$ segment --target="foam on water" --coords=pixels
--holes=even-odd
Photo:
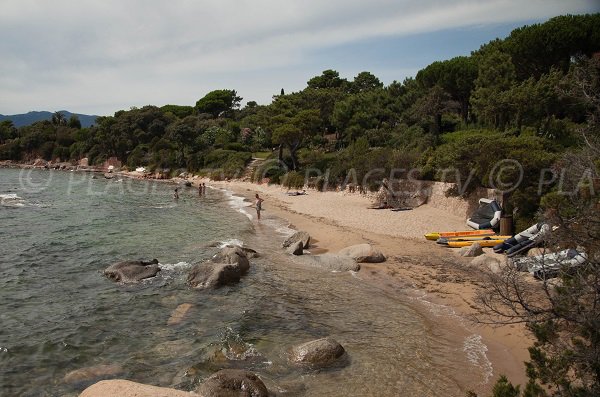
[[[159,268],[163,271],[171,271],[184,270],[188,269],[193,265],[189,263],[182,261],[183,262],[179,262],[171,264],[167,263],[163,264],[164,263],[159,263]]]
[[[480,384],[486,384],[493,375],[493,367],[491,363],[488,359],[486,353],[488,349],[482,339],[482,335],[474,334],[465,338],[463,345],[463,350],[466,354],[468,361],[475,366],[482,368],[484,374],[484,378]]]
[[[0,205],[8,207],[23,207],[25,206],[24,199],[18,196],[17,194],[13,193],[2,193],[4,194],[0,194]]]
[[[243,247],[244,243],[241,240],[234,238],[226,240],[225,240],[218,243],[217,247],[220,248],[220,249],[230,245],[236,246]]]
[[[243,214],[251,220],[254,218],[247,209],[248,205],[243,197],[234,195],[233,192],[226,189],[218,189],[223,192],[228,200],[227,201],[231,208]]]

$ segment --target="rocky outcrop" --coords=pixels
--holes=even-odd
[[[266,387],[262,381],[257,375],[245,370],[233,369],[224,369],[212,375],[201,384],[196,391],[199,394],[204,397],[268,397],[269,393]]]
[[[142,396],[147,397],[200,397],[197,394],[185,391],[147,385],[125,380],[107,380],[101,381],[85,389],[78,397],[138,397]]]
[[[307,365],[311,367],[326,367],[335,363],[344,356],[345,350],[337,341],[328,337],[315,340],[301,344],[290,349],[289,354],[289,359],[293,364]]]
[[[352,258],[359,263],[380,263],[386,260],[385,256],[379,251],[375,249],[369,244],[359,244],[344,248],[338,252],[339,255],[348,256]]]
[[[245,253],[240,247],[234,246],[226,246],[216,255],[209,261],[195,265],[189,272],[187,282],[191,287],[199,289],[214,289],[219,287],[237,282],[249,271],[249,262]]]
[[[479,243],[476,242],[469,246],[462,247],[458,252],[459,255],[465,257],[476,257],[481,255],[484,253],[482,248]]]
[[[286,250],[287,253],[293,255],[302,255],[303,253],[303,242],[301,241],[297,241],[288,247]]]
[[[298,231],[284,241],[282,245],[283,248],[287,248],[299,241],[301,241],[303,245],[303,248],[308,248],[310,243],[310,236],[307,232],[299,231]]]
[[[154,277],[160,270],[157,259],[153,259],[152,261],[126,261],[117,263],[110,266],[104,270],[104,275],[113,281],[127,283],[135,283],[148,278]]]
[[[356,271],[360,270],[360,265],[352,258],[348,256],[329,254],[324,254],[320,255],[305,255],[296,257],[294,260],[298,263],[305,265],[318,267],[330,271]]]

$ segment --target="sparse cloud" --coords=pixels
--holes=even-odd
[[[461,0],[424,0],[417,2],[405,0],[341,1],[207,0],[201,1],[181,0],[168,2],[154,1],[82,1],[4,0],[0,17],[0,54],[0,112],[5,114],[33,110],[56,110],[61,107],[80,112],[110,114],[119,109],[151,103],[158,105],[168,103],[191,104],[212,89],[233,88],[246,98],[265,102],[284,85],[300,90],[308,77],[321,72],[313,69],[321,65],[315,54],[324,50],[367,40],[412,37],[425,33],[461,28],[541,20],[567,13],[577,14],[594,11],[595,1],[530,0],[525,2],[508,0],[473,1]],[[346,70],[349,66],[331,64],[326,67]],[[388,66],[381,65],[382,70],[390,71]]]

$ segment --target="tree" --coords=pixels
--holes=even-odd
[[[450,95],[452,99],[460,104],[460,110],[463,121],[467,123],[470,109],[470,97],[473,90],[478,73],[478,69],[476,57],[472,57],[459,56],[446,61],[438,62],[434,62],[417,73],[416,79],[423,87],[428,89],[435,86],[439,86]]]
[[[439,86],[435,86],[428,90],[426,94],[418,99],[415,103],[412,108],[413,115],[424,120],[428,120],[432,126],[430,132],[435,135],[437,135],[441,132],[442,116],[445,113],[459,109],[460,105],[451,99],[450,95]]]
[[[321,121],[318,110],[313,109],[311,110],[302,110],[286,122],[277,127],[274,131],[272,137],[272,141],[278,144],[287,146],[290,152],[292,163],[291,170],[296,170],[298,166],[297,151],[301,146],[309,137],[313,136],[318,132]]]
[[[546,246],[555,249],[575,248],[586,255],[585,261],[576,267],[565,264],[558,270],[558,281],[551,282],[550,276],[541,275],[540,288],[535,288],[513,267],[507,265],[499,275],[491,275],[489,281],[478,296],[481,313],[479,321],[491,323],[524,323],[535,337],[535,342],[529,349],[530,361],[525,364],[529,380],[524,396],[600,396],[600,297],[600,215],[597,190],[600,185],[600,75],[600,59],[596,58],[576,66],[571,73],[573,81],[571,94],[589,110],[587,124],[582,131],[585,145],[580,151],[567,153],[556,165],[558,174],[562,176],[560,185],[542,198],[543,218],[546,223],[557,227],[546,239]]]
[[[229,90],[225,89],[223,90],[218,90],[212,91],[196,102],[196,108],[199,113],[209,113],[215,118],[225,112],[231,111],[238,108],[242,98],[238,96],[235,90]]]
[[[478,117],[480,121],[487,123],[497,128],[504,128],[509,118],[509,108],[504,100],[501,93],[510,89],[515,79],[515,72],[510,55],[504,53],[497,50],[491,50],[484,54],[479,63],[478,77],[475,81],[475,88],[471,97],[471,102],[474,112]]]
[[[76,115],[71,115],[68,122],[68,126],[71,128],[77,129],[81,129],[81,123],[79,117]]]
[[[12,120],[5,120],[0,122],[0,144],[2,144],[9,140],[13,139],[17,137],[17,131],[13,124]]]
[[[369,72],[363,71],[356,76],[353,81],[350,85],[350,92],[355,93],[363,92],[370,90],[383,88],[383,83],[374,75]]]
[[[341,79],[338,72],[330,69],[322,72],[321,76],[312,77],[307,83],[308,88],[318,89],[341,88],[347,84],[347,79]]]
[[[52,116],[51,123],[56,126],[62,125],[66,125],[67,123],[67,121],[65,116],[63,113],[56,111]]]
[[[515,29],[503,43],[503,48],[512,57],[515,67],[517,79],[524,80],[532,76],[537,79],[542,75],[548,73],[554,67],[566,73],[569,69],[573,57],[584,55],[589,57],[594,53],[600,51],[600,14],[592,14],[590,15],[568,15],[555,17],[542,24],[535,24]]]

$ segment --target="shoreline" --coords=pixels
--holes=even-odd
[[[412,299],[427,313],[426,304],[440,305],[451,310],[460,319],[467,321],[474,312],[474,296],[482,280],[482,272],[468,266],[471,258],[462,258],[449,249],[423,239],[423,231],[465,229],[464,220],[435,208],[425,205],[411,211],[395,212],[369,209],[370,199],[357,193],[321,192],[310,190],[304,196],[288,196],[284,187],[277,185],[262,185],[238,181],[213,181],[198,176],[191,178],[152,179],[144,178],[134,172],[115,172],[115,177],[180,184],[190,181],[194,187],[203,182],[212,188],[220,188],[251,201],[256,192],[265,199],[263,216],[287,220],[290,228],[308,232],[311,236],[310,254],[333,252],[354,244],[368,243],[383,252],[389,260],[380,264],[361,264],[361,270],[357,273],[360,279],[381,289],[397,294],[399,290],[413,290],[423,294],[417,299]],[[500,375],[506,375],[512,383],[524,385],[527,381],[524,362],[530,359],[527,348],[534,342],[522,326],[511,325],[498,327],[469,323],[469,329],[481,336],[487,360],[491,363],[493,372],[485,386],[489,391]],[[254,210],[250,209],[252,222],[256,222]],[[436,218],[435,226],[430,226],[431,218]]]
[[[309,191],[303,196],[287,196],[286,189],[278,185],[267,186],[238,181],[218,182],[202,178],[193,181],[195,187],[198,182],[225,189],[248,200],[258,193],[265,199],[263,216],[272,216],[287,220],[290,228],[308,232],[311,236],[310,254],[333,252],[354,244],[368,243],[383,252],[388,258],[386,262],[378,264],[362,264],[358,276],[363,280],[379,288],[395,293],[400,289],[411,289],[424,295],[418,299],[426,312],[426,304],[440,305],[447,308],[464,323],[465,328],[479,336],[486,350],[485,355],[491,364],[493,372],[486,385],[490,391],[500,375],[506,375],[513,384],[525,385],[527,381],[524,362],[529,360],[528,347],[534,343],[523,325],[492,326],[472,323],[469,319],[475,312],[474,297],[484,278],[483,271],[469,266],[471,259],[460,257],[456,251],[425,240],[421,233],[424,226],[414,220],[423,216],[426,224],[430,216],[440,216],[440,211],[426,205],[415,210],[396,213],[388,211],[368,210],[369,199],[356,193],[325,192]],[[438,226],[447,220],[447,228],[427,230],[465,230],[464,221],[447,213]],[[373,223],[387,217],[389,222],[383,222],[379,233],[374,230]],[[357,226],[356,221],[365,214],[375,219]],[[496,256],[489,253],[490,249],[485,249],[486,255]]]

